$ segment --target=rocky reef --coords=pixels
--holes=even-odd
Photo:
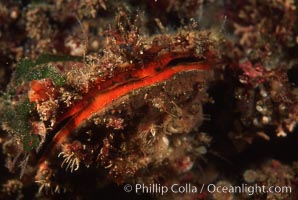
[[[94,0],[82,1],[49,0],[45,1],[9,1],[0,3],[0,87],[2,92],[0,106],[1,131],[0,136],[1,154],[0,158],[1,184],[0,199],[92,199],[99,197],[103,199],[200,199],[230,200],[237,199],[297,199],[298,170],[297,139],[298,101],[298,19],[297,3],[291,0],[254,0],[236,1],[188,0],[184,1],[160,0],[139,1],[135,0],[119,1]],[[141,185],[143,190],[136,190]]]

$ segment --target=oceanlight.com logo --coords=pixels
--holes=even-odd
[[[207,191],[210,193],[216,193],[214,192],[221,193],[229,193],[234,194],[241,193],[245,193],[251,196],[252,195],[256,194],[275,193],[290,193],[293,191],[292,190],[291,186],[269,186],[255,184],[253,185],[242,184],[239,186],[228,186],[222,185],[208,184],[207,187]]]
[[[133,185],[129,184],[124,185],[124,192],[133,192],[143,194],[155,194],[164,195],[168,193],[187,194],[196,194],[200,193],[207,192],[211,194],[215,193],[232,194],[236,194],[245,193],[249,195],[271,193],[283,193],[288,194],[293,192],[291,186],[274,186],[256,185],[258,184],[252,185],[242,184],[237,186],[227,185],[203,184],[199,186],[193,185],[189,183],[184,184],[174,184],[170,185],[152,184],[144,185],[146,184],[137,184]]]

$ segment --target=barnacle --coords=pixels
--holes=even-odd
[[[40,181],[35,181],[39,186],[38,193],[40,193],[45,190],[48,191],[49,191],[49,190],[51,187],[51,182],[44,180],[38,180]]]
[[[52,194],[52,195],[56,193],[56,194],[65,193],[66,191],[66,189],[64,188],[62,188],[58,185],[53,186],[51,182],[44,180],[38,180],[34,182],[37,183],[39,187],[38,190],[38,194],[46,193],[47,194]]]
[[[82,148],[81,144],[79,141],[75,141],[70,144],[63,144],[62,151],[58,154],[58,158],[62,157],[63,158],[63,162],[61,164],[61,168],[67,167],[65,168],[66,172],[69,168],[71,173],[78,170],[80,166],[80,159],[79,154],[80,156],[80,151]]]
[[[58,154],[58,159],[61,155],[63,159],[64,157],[64,159],[61,165],[62,169],[63,168],[65,164],[66,167],[65,169],[67,172],[68,168],[70,168],[70,172],[77,171],[79,168],[80,161],[78,157],[76,157],[74,152],[68,153],[62,152]]]
[[[36,178],[35,182],[39,185],[39,188],[38,193],[41,193],[43,190],[48,191],[50,190],[52,184],[50,180],[52,176],[52,170],[48,167],[48,163],[46,162],[45,162],[41,164],[37,172]]]

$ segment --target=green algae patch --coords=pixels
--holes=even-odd
[[[73,61],[78,62],[82,61],[82,57],[66,56],[61,56],[45,54],[35,60],[31,60],[27,58],[22,59],[16,66],[16,70],[12,79],[5,92],[3,92],[0,98],[1,99],[0,108],[1,106],[0,117],[0,122],[3,128],[10,136],[20,138],[23,144],[24,151],[30,151],[37,148],[40,143],[40,139],[38,135],[33,134],[32,129],[32,121],[40,119],[39,118],[36,110],[38,105],[29,101],[28,96],[28,89],[30,81],[44,79],[46,78],[51,79],[55,86],[61,87],[66,84],[66,77],[55,65],[56,62],[66,62]]]
[[[38,80],[46,78],[50,78],[56,86],[63,86],[66,82],[66,78],[57,68],[52,66],[51,63],[60,62],[68,62],[70,61],[79,62],[83,61],[81,57],[67,56],[61,56],[45,54],[40,56],[36,61],[25,58],[20,61],[17,65],[16,71],[15,74],[15,80],[17,84],[21,84],[23,82],[35,80]]]

